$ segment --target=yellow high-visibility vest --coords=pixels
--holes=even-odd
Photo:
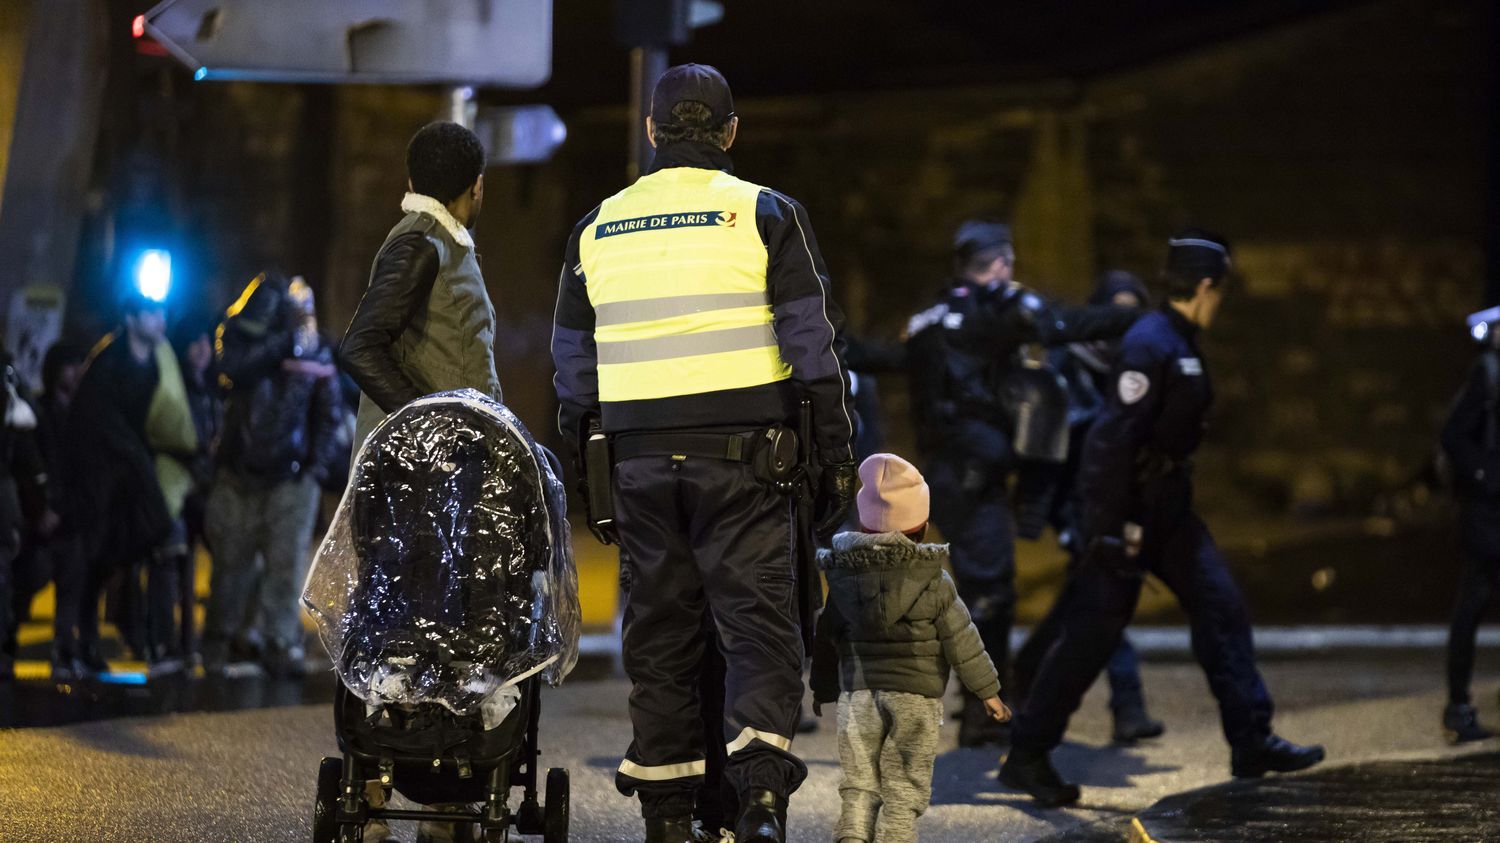
[[[665,169],[639,179],[635,184],[603,202],[593,223],[580,236],[579,251],[588,297],[594,310],[599,401],[612,402],[665,398],[769,384],[789,378],[792,370],[782,358],[774,335],[766,279],[768,255],[756,226],[756,204],[762,188],[717,170],[683,167]]]

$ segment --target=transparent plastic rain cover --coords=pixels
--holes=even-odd
[[[560,683],[576,662],[580,623],[577,580],[559,468],[509,409],[471,389],[420,398],[391,415],[372,432],[355,459],[349,486],[312,564],[303,595],[340,679],[369,705],[437,703],[460,715],[474,714],[515,693],[510,687],[538,671],[552,686]]]

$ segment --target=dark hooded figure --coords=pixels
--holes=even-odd
[[[343,414],[332,348],[318,332],[312,292],[304,280],[269,272],[256,276],[219,328],[218,365],[229,385],[217,458],[217,471],[206,503],[205,530],[216,557],[204,635],[205,668],[219,670],[229,661],[263,660],[271,672],[301,675],[305,656],[298,598],[305,571],[323,478],[341,468],[338,430]]]

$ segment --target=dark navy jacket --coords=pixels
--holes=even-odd
[[[954,446],[1002,461],[1006,458],[1010,411],[1005,405],[1002,380],[1008,371],[1019,364],[1021,347],[1032,342],[1052,346],[1073,342],[1119,337],[1135,320],[1138,312],[1110,306],[1071,307],[1052,303],[1021,285],[982,286],[964,279],[953,280],[934,305],[912,317],[907,328],[912,408],[921,447],[927,451]]]
[[[1500,406],[1500,351],[1485,350],[1476,361],[1442,431],[1442,444],[1453,466],[1457,490],[1465,498],[1482,498],[1500,502]]]
[[[1078,482],[1086,535],[1120,537],[1126,521],[1143,525],[1148,543],[1188,513],[1191,506],[1190,459],[1200,444],[1213,398],[1208,371],[1196,343],[1198,328],[1169,305],[1140,317],[1122,340],[1102,412],[1086,438]]]

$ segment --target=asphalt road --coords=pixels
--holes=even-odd
[[[330,710],[321,704],[256,710],[121,718],[58,727],[0,731],[0,841],[56,841],[265,842],[307,840],[316,766],[321,756],[334,750]],[[1201,674],[1190,662],[1155,662],[1146,667],[1146,689],[1156,713],[1169,723],[1169,735],[1152,744],[1126,749],[1107,746],[1108,719],[1099,687],[1086,702],[1058,759],[1059,769],[1087,785],[1081,807],[1065,811],[1037,811],[1021,796],[1001,791],[995,781],[996,752],[953,749],[955,724],[948,723],[934,781],[934,805],[920,826],[926,843],[1084,838],[1091,825],[1108,839],[1123,823],[1165,797],[1222,782],[1227,778],[1227,752],[1218,733],[1217,715]],[[1441,657],[1435,650],[1386,654],[1328,655],[1267,663],[1263,668],[1278,703],[1278,730],[1292,739],[1327,743],[1331,767],[1375,760],[1454,757],[1439,736]],[[544,693],[543,764],[572,769],[574,841],[610,843],[640,839],[636,807],[612,788],[612,771],[628,738],[623,679],[580,680]],[[819,733],[798,739],[795,749],[809,762],[810,778],[792,802],[792,840],[829,841],[838,808],[838,771],[831,715]],[[1495,695],[1500,663],[1486,657],[1476,695],[1487,719],[1500,724]],[[1485,826],[1494,816],[1475,814],[1474,839],[1500,836],[1500,828]],[[1406,813],[1448,810],[1437,803],[1407,806]],[[1441,801],[1441,789],[1426,796]]]

